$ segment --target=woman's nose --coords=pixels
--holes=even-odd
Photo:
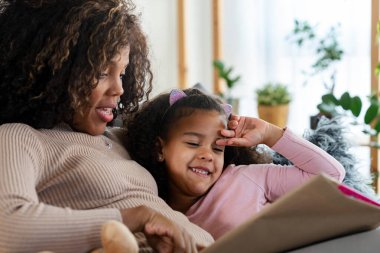
[[[111,94],[114,96],[121,96],[124,92],[122,80],[121,81],[120,77],[116,77],[118,78],[115,78],[111,85]]]

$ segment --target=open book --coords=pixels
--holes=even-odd
[[[368,198],[357,191],[335,181],[324,175],[320,175],[313,178],[305,184],[283,196],[274,203],[268,206],[249,220],[235,229],[229,232],[220,238],[212,245],[201,252],[204,253],[224,253],[237,252],[241,253],[268,252],[282,252],[305,246],[314,243],[338,237],[369,230],[376,228],[380,225],[380,204],[375,201]]]

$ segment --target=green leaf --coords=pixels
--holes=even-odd
[[[376,76],[379,76],[380,72],[380,63],[378,63],[375,69],[375,72]]]
[[[378,105],[379,101],[378,103],[378,98],[376,93],[372,93],[371,95],[367,96],[368,99],[371,104],[375,104],[376,102]]]
[[[335,112],[335,108],[337,107],[333,104],[329,103],[321,103],[316,107],[318,108],[320,112],[325,113],[334,114]]]
[[[337,105],[339,105],[339,101],[338,100],[332,93],[329,93],[324,95],[323,94],[322,99],[323,103],[327,103],[325,104],[331,103]]]
[[[226,83],[228,88],[231,89],[240,78],[240,76],[233,78],[230,76],[232,71],[233,71],[233,67],[229,67],[227,68],[222,61],[218,60],[214,60],[213,63],[214,67],[217,69],[219,77],[225,80]]]
[[[292,97],[286,85],[284,85],[280,83],[270,83],[270,82],[265,84],[262,88],[257,89],[255,92],[257,96],[257,100],[258,104],[263,105],[271,105],[288,104],[292,99]]]
[[[232,83],[234,83],[240,80],[241,76],[238,76],[230,81],[234,82]]]
[[[348,92],[344,92],[346,93],[343,93],[339,101],[341,106],[342,106],[342,108],[346,110],[350,109],[351,102],[351,98]]]
[[[362,103],[361,99],[357,96],[356,96],[352,98],[351,103],[351,107],[350,109],[353,115],[357,117],[359,116],[362,108]]]
[[[217,69],[222,70],[224,69],[224,64],[219,60],[215,60],[214,59],[213,64]]]
[[[370,124],[376,116],[377,116],[379,107],[378,104],[371,104],[367,110],[365,114],[364,121],[366,124]]]
[[[380,120],[378,117],[377,123],[376,123],[374,128],[376,131],[376,135],[378,135],[380,131]]]
[[[225,70],[226,76],[229,76],[232,71],[233,71],[233,67],[229,67],[229,68]]]

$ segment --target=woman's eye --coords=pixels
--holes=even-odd
[[[125,77],[125,74],[120,74],[119,78],[122,79]]]
[[[106,73],[101,73],[99,77],[100,79],[103,78],[107,77],[109,75]]]

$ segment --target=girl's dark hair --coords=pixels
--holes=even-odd
[[[137,16],[131,13],[136,8],[131,2],[124,0],[6,0],[2,0],[0,4],[0,77],[0,124],[18,122],[28,124],[36,128],[50,128],[60,122],[71,122],[74,111],[82,112],[89,102],[89,97],[101,73],[124,46],[130,46],[129,64],[126,70],[126,74],[122,81],[124,91],[119,104],[121,113],[126,114],[136,111],[139,106],[139,102],[148,97],[151,90],[152,75],[148,58],[148,50],[145,36],[142,32]]]
[[[214,110],[224,114],[224,110],[221,105],[221,102],[214,98],[203,93],[196,89],[186,89],[184,92],[188,95],[169,106],[169,93],[162,94],[150,101],[145,103],[139,111],[126,120],[127,134],[126,146],[132,158],[148,170],[153,176],[157,183],[160,197],[166,200],[168,199],[168,178],[164,161],[159,163],[158,158],[159,151],[158,136],[165,140],[172,125],[181,118],[191,115],[195,110]],[[261,154],[252,149],[226,146],[225,150],[224,159],[224,167],[230,164],[252,164],[260,162]]]

